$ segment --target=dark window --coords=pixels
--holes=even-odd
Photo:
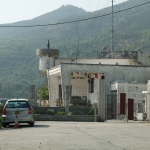
[[[94,78],[90,78],[88,79],[89,87],[89,93],[94,93]]]
[[[6,108],[29,108],[30,106],[28,102],[26,101],[11,101],[6,104]]]

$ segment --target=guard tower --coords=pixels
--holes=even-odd
[[[50,46],[49,41],[48,39],[47,50],[46,48],[42,49],[37,49],[36,52],[36,56],[37,54],[40,58],[39,59],[39,69],[40,71],[44,71],[51,68],[55,66],[55,59],[58,58],[59,54],[59,50],[55,49],[50,49]]]
[[[49,41],[48,39],[47,50],[46,48],[44,49],[37,49],[36,52],[36,56],[37,54],[40,58],[39,59],[39,70],[42,71],[47,71],[48,86],[49,92],[50,90],[50,80],[49,73],[49,69],[55,66],[55,59],[58,58],[59,54],[59,50],[55,49],[50,49],[50,46]],[[49,103],[50,101],[50,91],[49,93]]]

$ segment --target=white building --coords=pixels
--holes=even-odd
[[[144,87],[150,78],[149,73],[150,75],[150,67],[144,66],[139,62],[130,58],[107,58],[85,59],[63,59],[59,58],[55,59],[57,54],[56,55],[56,50],[47,49],[46,53],[44,49],[38,49],[37,54],[40,58],[39,70],[46,70],[47,68],[49,83],[49,100],[51,106],[55,106],[62,101],[62,103],[66,109],[66,115],[69,111],[70,102],[72,102],[72,99],[77,98],[81,99],[86,97],[86,100],[90,100],[91,104],[94,101],[98,101],[98,110],[99,110],[98,114],[103,122],[107,118],[106,115],[107,111],[105,109],[107,108],[105,103],[108,98],[109,93],[114,89],[114,82],[118,80],[122,80],[128,83],[135,81],[139,83]],[[119,93],[121,89],[115,89]],[[117,103],[119,102],[119,98],[117,95]],[[116,113],[119,113],[119,109],[117,109]],[[140,84],[136,85],[140,88]],[[121,86],[121,83],[117,85]],[[53,53],[55,50],[55,54]],[[137,96],[136,99],[137,101]]]
[[[145,110],[144,100],[145,96],[142,93],[143,90],[144,92],[147,88],[147,84],[145,83],[140,83],[132,82],[128,83],[124,81],[116,81],[111,83],[111,90],[113,97],[114,97],[113,102],[115,106],[110,108],[114,110],[109,112],[116,112],[116,118],[119,119],[124,119],[125,117],[125,108],[126,102],[128,105],[128,116],[129,120],[133,120],[134,118],[134,114],[136,115],[138,113],[143,113]],[[110,110],[107,110],[107,114],[109,111]],[[111,116],[111,113],[110,114]]]

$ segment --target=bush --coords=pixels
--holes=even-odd
[[[78,109],[79,110],[73,110],[71,115],[86,115],[86,112],[83,111]]]
[[[3,105],[4,104],[0,104],[0,113],[2,113]]]
[[[40,110],[34,110],[34,114],[42,114],[42,111]]]
[[[48,109],[47,112],[48,114],[52,115],[56,114],[55,113],[54,109]]]
[[[0,115],[0,129],[2,126],[2,117]]]
[[[57,114],[60,115],[65,115],[65,114],[64,110],[62,113],[62,111],[58,111]]]
[[[94,109],[92,109],[88,111],[87,114],[90,115],[94,115]]]

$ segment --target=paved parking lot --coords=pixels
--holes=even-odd
[[[28,127],[27,125],[23,125],[18,129],[13,129],[13,125],[8,128],[4,128],[0,130],[0,150],[150,150],[150,123],[131,122],[125,123],[127,122],[103,122],[105,123],[99,122],[63,122],[41,121],[36,121],[34,127]]]

